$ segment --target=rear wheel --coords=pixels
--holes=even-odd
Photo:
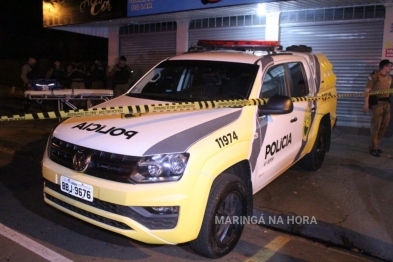
[[[201,229],[197,238],[190,243],[191,248],[195,251],[207,257],[214,258],[222,257],[232,251],[236,245],[242,233],[244,225],[241,221],[247,213],[247,199],[246,188],[240,178],[230,174],[222,174],[215,180],[211,189],[204,217]]]
[[[319,128],[315,143],[311,151],[311,152],[306,155],[299,161],[299,165],[304,168],[313,171],[318,170],[322,165],[327,149],[328,141],[328,134],[325,125],[321,124]]]

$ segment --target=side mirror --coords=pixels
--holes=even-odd
[[[258,110],[258,114],[259,116],[273,114],[287,114],[292,112],[293,110],[293,103],[290,97],[281,95],[273,95],[268,101],[266,105],[260,106],[259,106]]]

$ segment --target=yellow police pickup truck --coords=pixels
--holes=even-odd
[[[95,116],[69,118],[58,125],[51,134],[42,162],[42,169],[44,181],[44,199],[46,203],[79,219],[139,241],[154,244],[176,244],[189,242],[194,251],[211,258],[221,257],[232,251],[241,236],[244,224],[230,222],[238,218],[252,216],[253,195],[296,163],[311,171],[320,168],[330,145],[331,131],[336,122],[336,80],[331,64],[325,55],[312,52],[309,46],[292,46],[283,50],[277,42],[255,41],[229,41],[201,40],[197,47],[184,54],[166,59],[155,66],[131,87],[124,95],[100,104],[100,108],[133,106],[142,109],[153,104],[162,111],[142,114],[134,117],[126,117],[119,115]],[[200,105],[201,110],[177,110],[176,104],[185,102]],[[268,102],[260,105],[236,106],[235,101],[246,100]],[[234,105],[228,108],[213,108],[213,101],[225,101]],[[311,99],[317,95],[322,99]]]

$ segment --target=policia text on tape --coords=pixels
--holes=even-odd
[[[148,113],[169,112],[187,111],[208,109],[227,108],[233,108],[249,106],[265,105],[269,99],[245,99],[243,100],[217,100],[192,102],[172,103],[130,106],[103,108],[96,108],[73,110],[58,111],[26,114],[7,116],[0,116],[0,121],[38,120],[75,117],[92,116],[115,115],[119,114],[126,118]],[[367,93],[352,93],[332,95],[309,97],[297,97],[291,98],[293,102],[324,100],[343,97],[354,97],[370,95],[388,94],[392,94],[393,90],[389,90],[385,91],[379,91]]]

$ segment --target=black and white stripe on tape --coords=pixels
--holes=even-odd
[[[148,113],[176,112],[183,111],[188,111],[208,109],[227,108],[233,108],[249,106],[265,105],[269,99],[245,99],[243,100],[218,100],[191,102],[173,103],[127,106],[111,107],[69,110],[22,114],[6,116],[0,116],[0,121],[38,120],[64,118],[92,116],[117,115],[121,115],[126,118]],[[320,96],[311,97],[307,96],[303,97],[293,97],[292,102],[314,101],[331,99],[343,97],[356,97],[369,95],[392,94],[393,90],[392,90],[369,92],[371,93],[351,93],[331,95],[331,94]]]

